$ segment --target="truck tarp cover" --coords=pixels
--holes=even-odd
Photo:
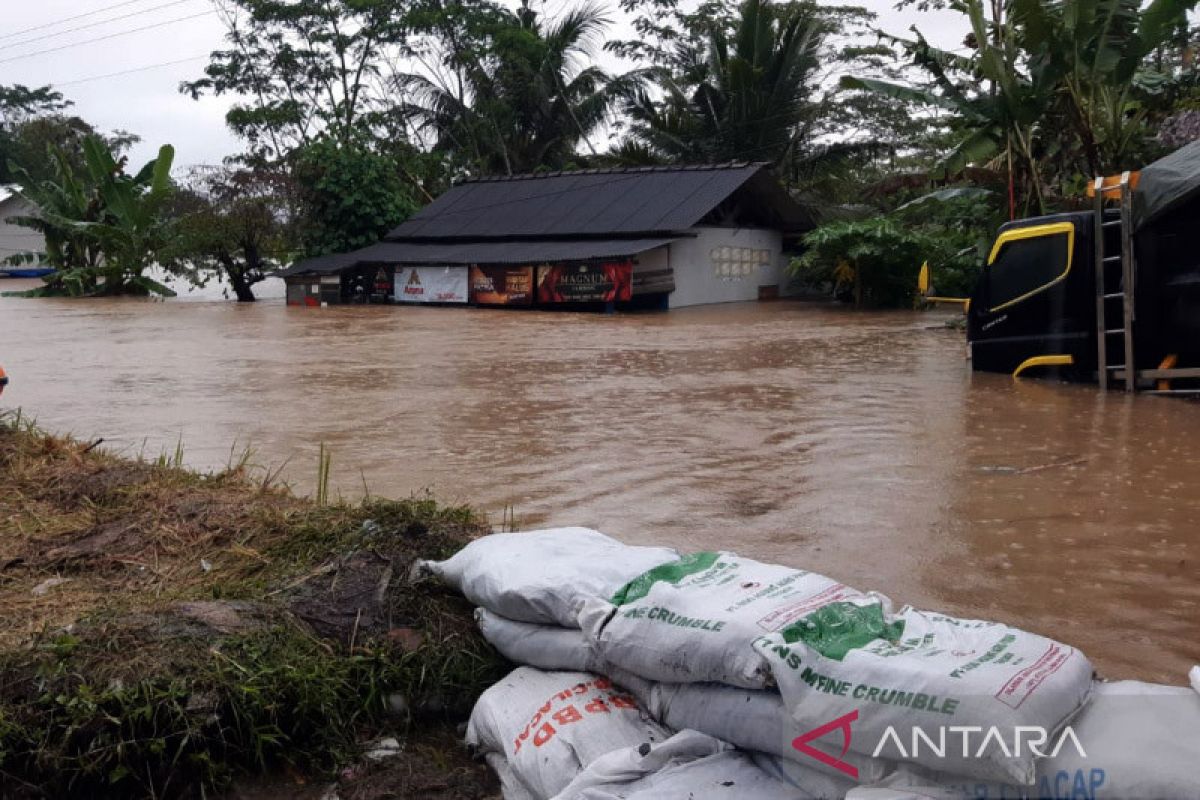
[[[1135,229],[1140,229],[1166,213],[1175,210],[1194,198],[1200,197],[1200,141],[1196,141],[1146,167],[1141,172],[1134,202]]]

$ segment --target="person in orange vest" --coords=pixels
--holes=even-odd
[[[2,366],[0,366],[0,395],[2,395],[5,387],[7,386],[9,380]]]

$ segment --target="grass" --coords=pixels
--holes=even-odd
[[[330,502],[326,488],[318,503],[297,498],[268,478],[253,479],[244,456],[217,473],[201,474],[182,469],[182,447],[153,461],[121,458],[82,442],[43,433],[18,414],[0,418],[0,614],[8,622],[0,631],[0,796],[209,796],[240,776],[283,768],[326,778],[354,758],[357,742],[380,731],[407,733],[417,753],[423,732],[445,738],[445,726],[463,718],[480,692],[503,674],[506,666],[476,632],[467,602],[445,591],[409,585],[404,576],[415,558],[444,558],[485,529],[481,520],[468,508],[439,506],[432,498]],[[322,451],[322,471],[328,472],[328,452]]]

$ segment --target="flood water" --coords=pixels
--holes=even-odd
[[[221,468],[247,444],[259,465],[278,467],[300,493],[312,491],[321,442],[332,450],[334,489],[401,497],[428,490],[444,501],[472,503],[499,522],[510,507],[522,527],[586,524],[633,543],[664,543],[689,550],[722,548],[825,573],[903,603],[1005,621],[1081,647],[1106,676],[1184,683],[1186,669],[1200,657],[1200,404],[970,373],[962,334],[942,327],[943,314],[853,312],[791,302],[704,307],[659,314],[609,316],[409,307],[286,308],[279,300],[260,303],[32,300],[0,298],[0,361],[13,379],[0,404],[23,407],[49,429],[94,438],[128,454],[173,452],[180,441],[188,465]]]

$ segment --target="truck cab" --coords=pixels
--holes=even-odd
[[[1038,356],[1071,356],[1072,365],[1062,367],[1067,377],[1087,380],[1095,369],[1093,215],[1082,211],[1012,221],[1002,226],[992,246],[980,278],[971,297],[967,317],[968,338],[975,370],[1011,373],[1026,360]]]

